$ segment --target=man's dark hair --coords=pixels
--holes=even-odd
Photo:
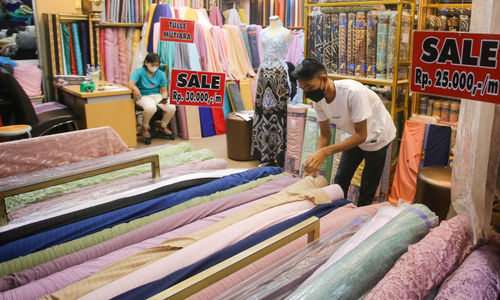
[[[293,73],[293,77],[298,80],[307,80],[312,79],[323,74],[326,74],[326,70],[324,66],[318,60],[311,58],[307,58],[302,61],[297,67]]]
[[[154,53],[148,53],[145,58],[144,63],[144,67],[145,65],[145,63],[151,63],[160,62],[160,58],[158,54]]]

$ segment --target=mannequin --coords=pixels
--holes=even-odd
[[[285,57],[288,51],[289,43],[291,36],[291,32],[283,26],[281,21],[278,16],[273,16],[269,18],[270,26],[262,30],[261,35],[261,40],[263,51],[263,58],[258,73],[256,101],[255,104],[255,117],[253,123],[251,152],[254,159],[258,160],[268,165],[277,165],[283,167],[284,163],[286,148],[286,114],[287,106],[290,101],[290,83],[288,75],[288,68],[285,62]]]

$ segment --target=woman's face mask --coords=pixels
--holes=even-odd
[[[310,99],[315,102],[318,102],[322,100],[325,96],[325,91],[326,85],[322,90],[321,85],[321,83],[320,82],[320,87],[317,89],[311,91],[305,92],[305,97]],[[324,81],[320,81],[322,82]]]
[[[158,70],[158,67],[156,66],[146,65],[147,68],[149,72],[154,73]]]

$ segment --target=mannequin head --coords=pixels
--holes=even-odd
[[[282,25],[282,23],[279,17],[280,16],[271,16],[269,19],[270,23],[270,27],[273,28],[281,27]]]

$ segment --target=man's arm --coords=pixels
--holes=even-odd
[[[304,166],[304,176],[312,175],[316,174],[327,157],[336,153],[345,151],[353,148],[363,143],[367,137],[367,119],[360,122],[354,123],[355,134],[344,141],[333,145],[329,145],[331,134],[329,126],[329,120],[320,122],[320,136],[318,142],[318,150],[310,156],[308,158]]]

